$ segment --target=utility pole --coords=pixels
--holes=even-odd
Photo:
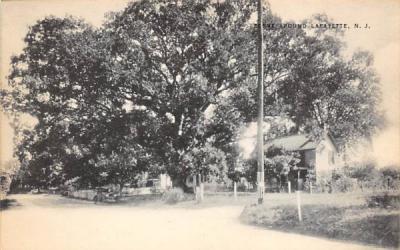
[[[264,118],[263,109],[263,35],[262,12],[262,0],[258,0],[258,61],[258,117],[257,140],[257,156],[258,162],[257,160],[258,166],[257,176],[258,188],[258,205],[263,203],[265,187],[264,178],[264,149],[263,116]]]

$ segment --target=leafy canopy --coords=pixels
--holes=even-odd
[[[11,60],[12,70],[9,76],[10,90],[1,92],[3,109],[17,115],[25,112],[35,117],[38,122],[32,131],[16,126],[17,155],[35,182],[41,185],[54,185],[76,177],[83,186],[130,182],[134,175],[149,169],[154,173],[167,172],[178,182],[182,183],[186,175],[200,172],[206,175],[223,175],[241,154],[234,152],[234,144],[242,127],[256,118],[256,96],[255,79],[256,51],[254,17],[256,6],[251,1],[237,0],[216,1],[198,0],[179,1],[155,0],[144,0],[130,3],[124,10],[110,14],[102,27],[95,28],[73,17],[47,17],[32,25],[25,39],[25,47],[22,53]],[[379,100],[379,86],[371,65],[372,58],[368,53],[358,52],[349,61],[341,55],[343,45],[340,32],[321,30],[311,33],[301,29],[270,29],[265,24],[265,115],[286,117],[296,124],[296,130],[317,133],[327,124],[335,136],[347,142],[360,136],[371,136],[381,122],[381,114],[377,107]],[[281,23],[282,21],[265,8],[265,23]],[[326,16],[316,16],[318,21],[329,22]]]

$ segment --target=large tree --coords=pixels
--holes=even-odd
[[[153,167],[154,172],[168,172],[178,184],[183,184],[186,175],[197,173],[218,173],[215,163],[235,162],[238,155],[231,149],[243,124],[253,121],[256,115],[255,61],[255,30],[253,16],[256,7],[251,1],[237,0],[216,1],[206,0],[171,1],[163,0],[144,0],[131,3],[122,11],[110,14],[102,27],[94,28],[82,21],[70,17],[64,18],[46,17],[31,27],[25,39],[26,46],[21,54],[13,58],[9,83],[11,90],[2,92],[2,107],[15,114],[27,113],[35,117],[38,122],[33,131],[19,130],[18,157],[33,172],[52,176],[47,182],[53,184],[78,177],[82,185],[100,185],[103,181],[123,183],[131,178],[130,174]],[[346,132],[352,135],[370,135],[379,122],[377,109],[377,83],[370,66],[370,57],[362,53],[356,54],[351,61],[341,55],[342,41],[339,32],[324,30],[311,33],[301,29],[275,29],[265,24],[265,111],[268,116],[284,116],[294,121],[298,130],[314,130],[328,123],[341,138],[348,138]],[[283,22],[266,8],[264,12],[266,24]],[[203,167],[198,164],[205,153],[211,155]],[[320,21],[329,21],[323,16],[317,16]],[[141,164],[145,161],[152,164]]]
[[[103,157],[112,157],[128,139],[134,148],[143,135],[138,132],[145,127],[150,133],[152,121],[151,114],[144,110],[127,106],[121,93],[115,90],[112,79],[113,75],[108,47],[109,42],[101,30],[94,29],[82,21],[70,17],[66,18],[47,17],[31,27],[25,39],[26,46],[22,54],[12,59],[12,71],[9,77],[9,83],[12,89],[8,92],[3,92],[3,107],[15,114],[19,112],[27,113],[36,118],[37,122],[32,132],[15,126],[20,142],[16,151],[20,160],[29,166],[27,173],[29,179],[41,186],[58,184],[66,180],[79,177],[81,185],[97,185],[101,179],[98,175],[103,172],[96,162]]]
[[[33,25],[25,38],[26,46],[22,54],[12,59],[13,68],[9,77],[12,90],[5,97],[4,106],[12,112],[25,112],[37,118],[38,122],[33,131],[21,136],[20,159],[29,164],[36,162],[40,173],[53,166],[63,165],[62,180],[79,176],[87,184],[96,183],[96,176],[101,172],[96,166],[96,159],[103,155],[112,157],[118,150],[119,142],[130,133],[137,133],[131,147],[139,145],[148,149],[159,162],[155,165],[180,179],[186,168],[195,165],[183,163],[183,158],[193,150],[207,150],[206,112],[211,105],[217,103],[220,96],[230,89],[234,88],[245,79],[249,70],[249,65],[246,61],[250,50],[248,29],[253,6],[243,1],[227,1],[223,3],[213,3],[209,1],[141,1],[132,3],[122,12],[112,14],[103,27],[96,29],[77,19],[48,17]],[[22,152],[29,152],[29,158]]]
[[[253,49],[250,31],[250,19],[254,9],[253,5],[244,1],[226,1],[222,3],[214,3],[210,1],[192,1],[144,1],[132,3],[123,12],[115,13],[105,26],[106,33],[110,38],[111,55],[116,61],[114,65],[116,74],[114,81],[129,102],[151,112],[158,120],[157,137],[150,141],[149,146],[155,149],[162,162],[163,166],[173,178],[182,179],[182,174],[188,172],[187,168],[197,164],[189,164],[183,160],[192,151],[210,150],[205,146],[212,139],[212,134],[207,133],[207,113],[213,105],[217,104],[222,96],[242,83],[249,74],[252,58],[248,56]]]

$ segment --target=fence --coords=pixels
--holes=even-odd
[[[159,194],[163,193],[163,190],[153,187],[146,187],[142,188],[123,188],[122,192],[122,196],[126,197],[139,196],[150,195],[155,194]],[[97,193],[96,190],[76,190],[72,191],[68,191],[67,196],[73,198],[89,200],[93,200]]]
[[[71,197],[81,199],[90,200],[94,200],[95,194],[96,196],[96,191],[94,190],[78,190],[74,191],[69,191],[68,193],[68,197]]]

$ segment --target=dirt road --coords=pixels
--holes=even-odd
[[[124,249],[145,250],[177,250],[181,249],[188,250],[239,250],[243,249],[250,250],[305,249],[331,250],[346,249],[377,249],[372,247],[354,244],[267,230],[242,224],[237,220],[243,206],[229,206],[209,208],[183,208],[165,205],[157,207],[135,207],[123,205],[96,205],[90,202],[68,199],[53,195],[17,195],[8,198],[17,200],[21,205],[1,212],[0,250],[71,250],[80,249],[97,250]]]

